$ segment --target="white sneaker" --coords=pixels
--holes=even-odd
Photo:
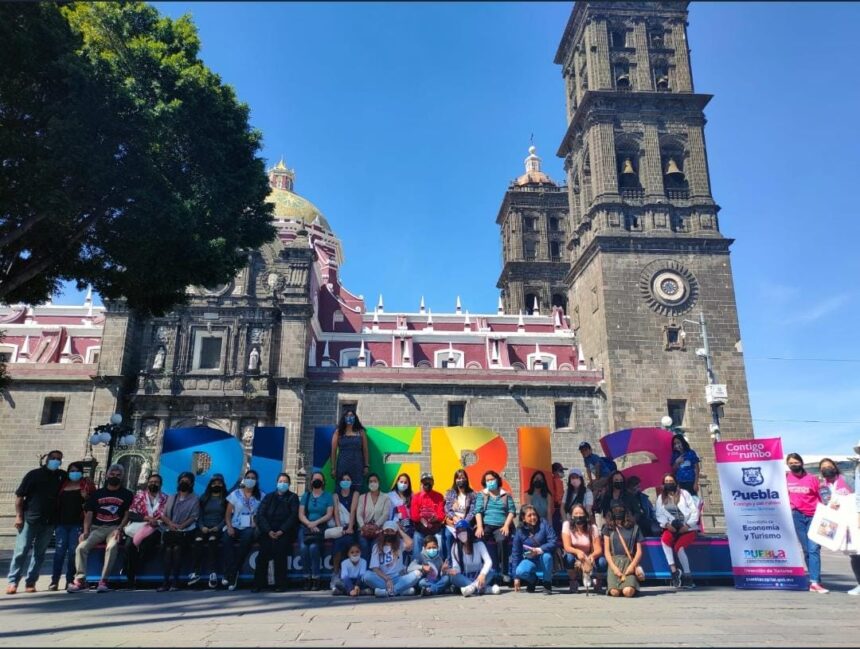
[[[196,573],[193,572],[188,575],[188,580],[187,585],[190,586],[194,585],[200,581],[201,577]]]
[[[227,587],[230,585],[230,581],[228,579],[224,578],[221,579],[221,584],[223,587]]]
[[[490,594],[497,595],[501,593],[501,589],[499,585],[495,584],[493,584],[489,591]]]
[[[474,584],[471,584],[460,589],[461,593],[464,597],[468,597],[472,596],[476,592],[477,588]]]
[[[859,585],[848,591],[847,592],[848,595],[853,596],[860,596],[860,585]]]
[[[387,590],[383,588],[377,588],[373,590],[375,597],[378,597],[382,598],[383,597],[387,598],[389,596]]]
[[[209,580],[208,584],[209,588],[214,589],[218,586],[218,582],[217,575],[215,572],[211,572],[213,573],[210,573]]]

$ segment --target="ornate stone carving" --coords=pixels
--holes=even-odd
[[[699,288],[696,278],[688,269],[678,262],[673,260],[656,260],[645,267],[640,276],[639,286],[641,295],[653,310],[665,316],[673,316],[682,314],[692,309],[697,300]]]
[[[166,355],[165,347],[162,344],[157,350],[154,358],[152,366],[152,370],[159,371],[163,369]]]

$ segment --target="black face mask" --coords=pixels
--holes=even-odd
[[[821,475],[825,477],[826,478],[831,478],[836,477],[837,473],[838,472],[834,469],[828,469],[830,468],[821,470]]]
[[[323,481],[319,479],[314,479],[311,484],[312,488],[317,489],[319,489],[323,487]]]
[[[223,487],[219,486],[212,486],[210,490],[213,495],[218,495],[222,493],[223,489]]]
[[[458,487],[463,487],[465,486],[467,481],[466,480],[461,478],[456,480],[456,483]]]
[[[149,492],[149,493],[154,494],[158,493],[159,489],[160,491],[160,486],[155,484],[149,484],[147,488]]]
[[[544,485],[544,484],[543,480],[537,480],[534,482],[534,486],[537,487],[543,487]]]
[[[676,491],[677,491],[677,484],[664,484],[663,488],[665,492],[672,493]]]
[[[797,474],[801,474],[803,471],[803,465],[789,465],[789,469],[792,473]]]
[[[572,518],[573,523],[577,525],[584,525],[588,522],[588,518],[584,516],[576,516]]]
[[[191,491],[191,487],[190,483],[184,481],[179,484],[178,489],[181,492],[186,493]]]
[[[115,476],[107,478],[106,483],[109,486],[116,487],[120,485],[121,483],[121,478]]]
[[[622,489],[624,485],[624,483],[619,481],[616,481],[612,483],[614,488],[617,489]]]
[[[617,523],[623,523],[626,517],[624,513],[620,512],[616,513],[613,513],[613,517],[612,515],[613,520]]]

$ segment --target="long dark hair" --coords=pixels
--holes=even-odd
[[[221,497],[222,501],[222,508],[226,511],[226,499],[227,495],[226,488],[226,483],[222,474],[216,472],[210,479],[200,499],[201,509],[205,507],[205,506],[213,496],[212,489],[212,483],[219,480],[222,484],[222,493]]]
[[[470,526],[467,530],[468,537],[465,542],[459,540],[459,530],[455,530],[454,540],[455,544],[452,548],[452,558],[453,558],[455,550],[459,550],[459,560],[461,568],[465,568],[464,553],[473,554],[475,540],[474,531]]]
[[[572,473],[568,475],[567,484],[564,501],[564,511],[568,513],[575,504],[582,504],[584,506],[587,489],[584,478],[581,474]],[[574,492],[574,489],[570,483],[571,479],[576,474],[580,480],[580,485]]]
[[[800,462],[802,470],[799,475],[806,475],[805,464],[802,457],[797,453],[789,453],[786,457],[786,465],[788,465],[788,461],[792,459],[796,459]]]
[[[243,479],[248,477],[250,473],[254,475],[255,481],[255,485],[252,490],[252,494],[255,499],[260,500],[261,498],[261,492],[259,486],[259,475],[257,471],[253,469],[248,469],[243,475]],[[244,490],[244,484],[240,483],[240,486],[237,488]]]
[[[547,497],[549,492],[548,491],[548,487],[545,475],[541,470],[534,472],[530,480],[529,488],[526,493],[533,496],[535,489],[539,488],[535,484],[535,480],[538,475],[542,478],[543,482],[539,489],[542,496]]]
[[[682,445],[682,449],[681,453],[691,450],[691,447],[684,435],[680,433],[676,433],[672,439],[672,449],[675,453],[674,445],[675,441],[680,441]]]
[[[384,556],[384,546],[386,542],[391,543],[392,556],[395,558],[400,554],[401,546],[401,537],[399,531],[392,536],[386,537],[383,531],[380,531],[375,542],[375,548],[378,554],[381,563]]]
[[[680,497],[680,492],[681,490],[679,485],[677,479],[673,473],[669,472],[664,475],[661,481],[661,486],[665,484],[665,480],[668,478],[672,479],[676,485],[677,489],[671,497],[674,501],[676,497]],[[669,492],[665,489],[661,489],[661,493],[660,496],[663,503],[665,504],[669,496]]]
[[[819,465],[819,472],[821,471],[822,465],[826,462],[832,464],[836,472],[836,476],[840,476],[841,472],[836,462],[829,457],[825,457],[820,460]]]
[[[531,527],[525,520],[526,513],[533,510],[538,519],[537,523],[534,526],[535,529],[539,529],[541,520],[541,517],[536,508],[533,505],[527,504],[521,507],[519,514],[519,519],[522,527],[525,528]]]
[[[351,412],[355,419],[353,426],[353,430],[357,432],[365,430],[360,420],[354,410],[350,409],[346,409],[342,414],[337,427],[337,432],[339,436],[344,434],[347,426],[345,419],[347,414]]]
[[[413,493],[412,490],[411,477],[405,472],[398,475],[395,481],[394,486],[394,490],[403,498],[406,503],[411,503],[411,498]],[[397,484],[401,478],[405,478],[407,480],[408,486],[406,490],[402,492],[397,489]]]
[[[591,531],[591,523],[589,519],[589,515],[583,503],[574,503],[570,508],[569,512],[570,514],[570,528],[575,531],[580,528],[578,524],[573,521],[573,510],[577,508],[581,508],[586,518],[586,522],[581,526],[581,530],[582,531],[590,535]]]
[[[465,469],[461,468],[456,470],[453,477],[451,490],[455,492],[455,493],[459,493],[459,489],[457,483],[458,477],[462,476],[466,482],[463,488],[463,493],[468,494],[475,492],[474,491],[470,484],[468,475]]]

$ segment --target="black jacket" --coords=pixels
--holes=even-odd
[[[271,531],[283,531],[289,538],[295,535],[298,523],[299,500],[296,494],[289,492],[283,495],[276,492],[270,492],[263,499],[257,513],[257,525],[261,534],[267,534]]]

